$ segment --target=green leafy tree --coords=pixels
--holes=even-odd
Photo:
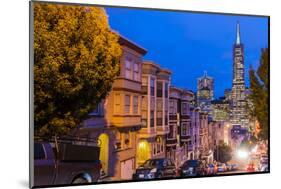
[[[218,161],[222,163],[225,163],[231,160],[232,158],[232,150],[230,146],[222,142],[221,142],[218,147],[216,151],[217,162]]]
[[[256,72],[251,66],[249,73],[250,77],[250,88],[251,92],[250,99],[252,100],[253,104],[253,114],[257,119],[260,125],[260,129],[261,129],[258,135],[259,139],[268,139],[268,126],[269,128],[268,121],[269,116],[268,112],[269,84],[269,57],[268,50],[267,48],[262,50],[262,54],[260,59],[260,63],[258,68]]]
[[[65,134],[70,130],[80,124],[81,122],[111,90],[112,84],[119,72],[119,59],[121,55],[121,48],[118,42],[118,36],[111,31],[108,23],[108,19],[105,10],[101,8],[66,5],[59,5],[39,3],[34,3],[34,116],[35,132],[44,135],[55,135]]]

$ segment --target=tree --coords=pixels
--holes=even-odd
[[[44,135],[65,134],[73,128],[80,124],[83,119],[87,116],[108,93],[111,89],[112,84],[119,72],[119,59],[121,55],[121,48],[118,42],[118,36],[111,31],[108,23],[107,16],[104,9],[100,8],[68,5],[59,5],[39,3],[34,3],[34,118],[35,132]]]
[[[251,67],[249,72],[250,78],[250,88],[251,92],[250,99],[252,100],[253,104],[253,113],[259,122],[260,130],[258,137],[265,140],[268,139],[268,126],[269,128],[268,121],[269,116],[268,111],[268,105],[269,107],[268,101],[269,95],[268,97],[269,91],[269,60],[268,49],[266,48],[267,49],[262,49],[262,52],[258,69],[256,71]]]
[[[225,163],[231,160],[232,156],[232,150],[230,146],[229,146],[225,143],[220,143],[217,149],[216,148],[216,153],[217,161],[222,162],[220,163]]]

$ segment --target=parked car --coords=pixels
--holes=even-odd
[[[174,163],[171,159],[165,158],[159,158],[157,159],[149,159],[138,168],[133,176],[133,179],[137,180],[148,179],[167,178],[176,176],[176,168]]]
[[[268,171],[268,159],[264,159],[260,161],[259,168],[260,171]]]
[[[238,165],[236,164],[231,164],[231,170],[237,170],[238,169]]]
[[[255,167],[253,163],[249,163],[246,167],[246,171],[251,172],[255,172]]]
[[[218,163],[217,166],[217,171],[219,172],[223,172],[227,171],[227,168],[225,163]]]
[[[232,165],[227,163],[225,164],[226,166],[226,171],[232,171]]]
[[[268,166],[269,165],[265,164],[261,166],[260,171],[263,172],[268,172],[269,171]]]
[[[212,175],[217,173],[217,168],[215,164],[207,164],[207,168],[206,173],[208,175]]]
[[[44,141],[36,141],[34,144],[34,175],[33,186],[61,185],[65,184],[88,183],[97,182],[99,178],[100,174],[101,164],[99,158],[100,148],[97,146],[84,146],[67,143],[62,143],[55,145],[53,143]]]
[[[180,166],[180,170],[179,173],[181,177],[192,176],[197,176],[206,175],[206,169],[205,165],[202,161],[198,160],[188,160]]]

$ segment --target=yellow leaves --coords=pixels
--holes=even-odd
[[[119,59],[121,55],[121,48],[118,42],[118,36],[110,31],[106,14],[104,9],[96,7],[88,7],[68,5],[58,5],[35,2],[34,17],[34,56],[35,60],[34,71],[34,75],[35,117],[35,124],[37,128],[41,128],[41,131],[46,134],[62,133],[79,124],[88,112],[94,109],[97,104],[111,89],[112,83],[118,74],[119,68]]]

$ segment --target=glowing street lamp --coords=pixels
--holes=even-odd
[[[243,150],[238,150],[237,153],[237,157],[241,159],[247,159],[249,157],[249,153],[247,151]]]

